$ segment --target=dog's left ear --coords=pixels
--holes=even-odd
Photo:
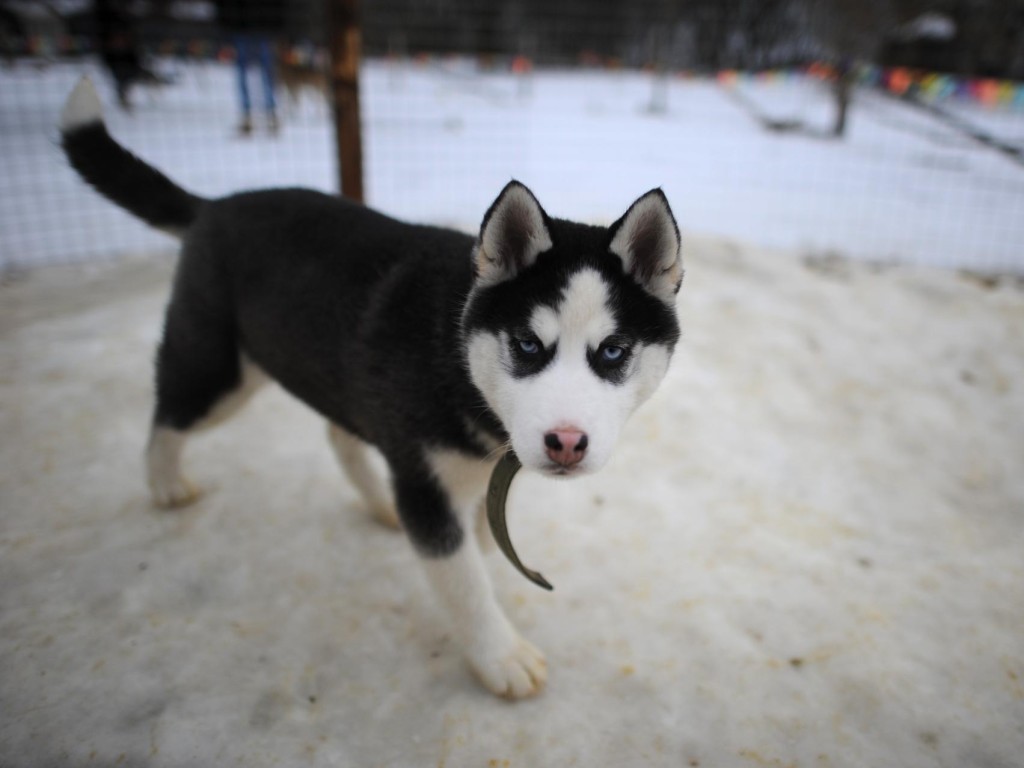
[[[474,260],[478,281],[483,285],[494,284],[509,279],[533,263],[539,254],[550,249],[552,242],[547,225],[547,216],[530,190],[518,181],[511,181],[502,191],[485,215],[474,254]]]
[[[660,189],[654,189],[637,199],[622,217],[609,228],[610,238],[609,250],[622,260],[625,271],[632,276],[648,291],[664,301],[672,303],[682,283],[683,271],[679,230],[666,197]]]

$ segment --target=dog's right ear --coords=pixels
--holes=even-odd
[[[550,249],[553,244],[547,227],[547,216],[530,190],[518,181],[511,181],[505,187],[485,215],[473,256],[477,279],[481,285],[494,284],[511,278],[534,262],[539,254]]]

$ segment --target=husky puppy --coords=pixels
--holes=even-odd
[[[510,446],[530,471],[569,476],[596,470],[606,463],[626,418],[651,395],[665,374],[679,333],[674,299],[683,278],[679,230],[660,189],[642,196],[609,228],[550,218],[527,187],[512,180],[485,213],[478,238],[445,229],[402,223],[346,199],[301,189],[254,190],[214,200],[193,196],[115,142],[105,129],[96,90],[84,79],[70,95],[61,118],[62,145],[72,166],[104,196],[154,226],[181,236],[182,248],[156,359],[156,401],[147,453],[148,482],[157,505],[174,506],[191,502],[196,494],[181,472],[181,452],[189,436],[232,415],[268,377],[327,419],[329,440],[344,470],[381,521],[405,530],[449,616],[466,659],[488,690],[511,699],[535,694],[547,680],[544,655],[515,631],[493,595],[477,538],[482,497],[495,462]],[[373,473],[366,456],[370,445],[381,451],[391,472],[390,485]]]

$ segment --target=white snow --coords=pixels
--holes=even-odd
[[[728,92],[712,80],[671,80],[664,113],[651,112],[652,80],[649,74],[541,71],[523,79],[504,73],[483,73],[463,60],[439,64],[367,62],[362,76],[368,202],[397,216],[475,230],[487,205],[511,177],[528,184],[551,214],[607,222],[617,218],[637,195],[658,185],[664,188],[685,230],[714,233],[765,246],[869,259],[1013,271],[1024,270],[1024,168],[917,110],[863,90],[858,92],[844,141],[765,131]],[[172,248],[172,244],[86,191],[66,166],[56,146],[56,126],[62,102],[84,70],[105,87],[105,76],[90,64],[60,65],[40,71],[26,66],[0,71],[0,153],[9,169],[0,179],[0,253],[6,265],[78,260],[120,252]],[[111,133],[197,193],[211,195],[268,185],[302,185],[332,191],[337,178],[326,106],[306,100],[295,115],[286,111],[283,135],[239,140],[231,135],[237,117],[232,69],[222,64],[183,65],[168,61],[162,65],[177,72],[179,84],[139,97],[134,115],[106,107]],[[771,117],[802,121],[819,133],[830,125],[832,105],[824,85],[801,77],[773,81],[743,80],[737,91]],[[957,105],[980,124],[998,124],[1000,135],[1018,139],[1024,119],[1020,112],[993,112]]]
[[[261,766],[750,766],[844,767],[1019,766],[1024,749],[1024,339],[1024,292],[1007,282],[991,291],[947,272],[812,261],[690,237],[687,280],[680,297],[685,336],[665,384],[630,423],[610,464],[596,476],[563,483],[521,474],[513,485],[508,518],[518,553],[556,585],[549,594],[528,583],[497,553],[487,563],[513,622],[549,656],[549,687],[538,699],[510,705],[482,691],[462,662],[407,543],[371,520],[332,459],[321,420],[272,387],[234,420],[197,440],[186,453],[186,469],[205,494],[195,506],[168,514],[150,506],[141,467],[151,400],[151,358],[170,278],[170,260],[37,270],[0,288],[0,762],[4,765]]]

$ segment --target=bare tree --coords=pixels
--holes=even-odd
[[[859,61],[872,61],[876,59],[886,32],[897,24],[893,0],[810,0],[807,6],[809,28],[836,69],[836,78],[833,86],[836,103],[836,109],[832,132],[837,137],[843,136],[846,130],[848,110],[852,92],[855,63]]]
[[[846,130],[848,113],[853,89],[856,65],[865,62],[875,62],[887,38],[894,34],[904,25],[929,10],[943,10],[948,3],[941,0],[809,0],[806,6],[808,27],[836,69],[836,76],[833,88],[836,102],[836,109],[832,132],[837,137],[843,136]]]

